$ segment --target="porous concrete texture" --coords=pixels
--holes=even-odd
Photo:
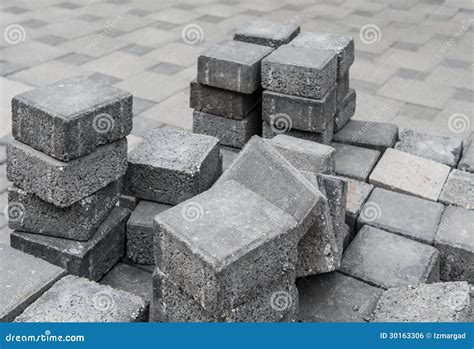
[[[299,279],[297,285],[300,297],[300,309],[298,320],[304,322],[360,322],[367,321],[375,306],[383,290],[351,277],[338,272],[332,272]]]
[[[81,277],[70,275],[64,277],[57,282],[34,303],[27,308],[22,314],[15,319],[15,322],[131,322],[144,321],[146,318],[146,308],[145,303],[140,297],[121,290],[117,290],[109,286],[101,285]]]
[[[234,33],[234,40],[246,42],[261,45],[273,47],[275,48],[288,43],[300,33],[300,26],[295,23],[296,22],[283,23],[275,21],[270,21],[262,19],[255,19],[241,27]]]
[[[212,46],[203,52],[198,58],[198,66],[197,81],[203,84],[219,88],[242,93],[250,94],[257,90],[261,85],[261,60],[274,50],[273,48],[244,42],[227,40]]]
[[[374,186],[370,184],[349,178],[344,178],[347,182],[347,189],[346,208],[345,221],[349,226],[353,235],[357,232],[357,218],[358,218],[362,208],[374,188]]]
[[[336,72],[337,59],[335,54],[330,51],[325,51],[304,47],[294,47],[287,45],[283,45],[262,60],[261,71],[262,86],[271,91],[311,98],[322,98],[335,86],[337,70]]]
[[[384,291],[378,302],[371,321],[380,322],[470,322],[472,307],[470,299],[470,288],[468,282],[451,282],[447,283],[419,284],[415,286],[407,286],[394,288]]]
[[[472,285],[474,281],[474,211],[452,206],[447,206],[444,212],[437,231],[434,246],[440,251],[440,279],[448,281],[458,281],[462,280],[469,281]]]
[[[387,288],[419,283],[427,283],[439,281],[439,253],[435,248],[370,226],[364,225],[355,238],[345,253],[342,261],[340,271],[348,275],[380,287]]]
[[[468,209],[474,209],[474,173],[453,169],[449,175],[446,181],[439,197],[439,201],[445,204],[453,205],[462,207]]]
[[[369,149],[333,142],[329,145],[335,149],[335,173],[338,175],[362,181],[367,182],[371,172],[377,163],[381,155],[380,151]]]
[[[124,189],[126,193],[141,199],[165,203],[173,205],[186,200],[209,188],[221,173],[221,159],[219,151],[219,142],[216,138],[204,135],[200,135],[174,129],[166,129],[156,128],[148,133],[140,144],[135,147],[128,157],[128,169],[124,179]]]
[[[463,151],[462,156],[459,162],[458,168],[465,171],[469,172],[474,173],[474,132],[471,132],[469,137],[464,141],[463,146]]]
[[[437,201],[446,180],[450,171],[450,167],[440,163],[394,149],[387,149],[370,176],[369,182],[377,186],[387,189],[416,196],[430,200]]]
[[[19,231],[14,231],[11,235],[11,245],[12,247],[40,258],[65,269],[72,274],[85,277],[97,281],[113,267],[124,255],[125,241],[125,226],[130,213],[129,209],[115,207],[99,227],[95,234],[87,241],[77,241],[61,238],[47,236]]]
[[[227,146],[237,148],[242,148],[253,135],[261,135],[261,109],[257,105],[245,118],[241,120],[227,118],[205,112],[197,111],[193,111],[193,132],[199,134],[211,136],[218,138],[221,144]]]
[[[356,93],[354,89],[349,89],[348,92],[340,103],[338,103],[337,109],[336,113],[334,117],[334,131],[338,131],[342,129],[350,120],[354,116],[356,109]]]
[[[398,138],[398,127],[392,124],[375,122],[369,122],[357,120],[351,120],[339,131],[334,134],[333,140],[339,143],[350,144],[356,146],[377,150],[383,153],[388,148],[393,148]]]
[[[0,322],[10,322],[47,290],[60,278],[66,273],[64,269],[58,267],[45,261],[14,249],[5,244],[0,244],[0,293],[1,297],[0,308]]]
[[[127,140],[123,138],[117,141],[99,146],[93,151],[86,155],[67,162],[57,160],[16,140],[12,140],[7,146],[7,176],[10,181],[25,191],[36,195],[43,200],[61,207],[67,207],[87,197],[122,177],[125,173],[127,168]]]
[[[375,188],[362,209],[358,219],[358,226],[366,224],[424,243],[432,245],[434,241],[437,229],[444,210],[444,205],[434,202],[416,197],[387,190],[380,188]]]
[[[102,222],[119,201],[118,195],[122,187],[121,179],[109,184],[104,188],[99,190],[91,195],[67,207],[59,207],[43,200],[34,194],[28,193],[13,184],[8,190],[9,213],[10,218],[8,224],[11,229],[18,230],[45,235],[82,241],[88,240],[96,231]]]
[[[116,141],[128,135],[132,129],[132,95],[113,86],[104,84],[100,79],[81,76],[76,76],[42,87],[16,95],[12,101],[12,133],[14,138],[44,153],[62,161],[68,161],[90,153],[99,145]]]
[[[152,265],[154,264],[153,244],[154,230],[154,217],[158,214],[172,207],[172,206],[166,204],[162,204],[144,200],[141,200],[131,215],[127,223],[126,238],[127,236],[126,249],[126,256],[134,263]]]
[[[262,96],[262,119],[270,124],[278,122],[278,118],[286,118],[290,127],[297,130],[313,132],[323,132],[328,122],[333,122],[335,111],[336,113],[336,89],[332,88],[324,97],[317,99],[302,97],[265,90]]]
[[[262,138],[272,138],[280,134],[284,134],[289,136],[311,141],[318,143],[325,144],[330,144],[333,136],[333,123],[328,123],[324,131],[320,132],[310,132],[302,131],[291,128],[288,122],[288,118],[285,116],[282,118],[274,118],[272,123],[270,124],[264,121],[262,124]]]

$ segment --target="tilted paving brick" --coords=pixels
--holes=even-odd
[[[261,72],[262,86],[266,89],[276,92],[310,98],[322,98],[335,86],[337,73],[336,69],[337,61],[336,55],[330,51],[325,51],[304,47],[294,47],[287,45],[280,47],[262,60]]]
[[[410,154],[394,149],[387,149],[370,176],[369,181],[370,183],[383,188],[408,194],[434,201],[437,201],[450,170],[448,166],[438,163],[434,161]]]
[[[18,141],[14,140],[9,143],[7,150],[8,157],[7,164],[7,177],[17,186],[29,193],[33,193],[43,200],[61,207],[67,207],[87,197],[122,177],[126,173],[127,163],[127,142],[125,138],[115,142],[102,145],[89,154],[65,163],[42,153]]]
[[[354,116],[356,108],[356,93],[354,89],[349,89],[348,93],[345,96],[342,101],[338,104],[336,113],[334,117],[334,129],[336,132],[342,129],[350,120]]]
[[[337,104],[340,104],[347,95],[349,92],[350,82],[350,78],[349,71],[347,71],[344,75],[343,77],[338,77],[336,81],[337,86],[336,87],[336,98]]]
[[[439,281],[439,252],[433,247],[366,225],[364,225],[355,238],[345,253],[340,270],[347,275],[357,278],[374,285],[386,288],[418,283],[426,283]]]
[[[293,137],[300,138],[306,140],[324,144],[329,144],[333,137],[333,132],[334,124],[329,122],[323,132],[312,132],[300,131],[287,126],[290,124],[286,121],[289,119],[285,116],[282,118],[274,118],[271,124],[264,121],[262,124],[262,138],[272,138],[280,134],[284,134]]]
[[[471,132],[469,138],[463,142],[463,153],[461,158],[459,162],[458,168],[461,170],[467,171],[473,173],[474,173],[474,132]]]
[[[120,290],[113,289],[112,287],[99,284],[81,277],[70,275],[64,277],[55,284],[36,301],[31,305],[19,316],[15,320],[15,322],[134,322],[146,320],[146,315],[147,311],[145,303],[139,296]]]
[[[474,209],[474,173],[453,169],[449,175],[446,181],[439,197],[439,201],[443,203],[463,207],[467,209]]]
[[[440,277],[442,280],[453,281],[462,280],[469,281],[472,285],[474,281],[474,211],[452,206],[447,206],[444,212],[437,231],[434,246],[440,251]]]
[[[144,139],[129,155],[128,160],[129,166],[124,181],[124,189],[125,193],[142,199],[170,204],[176,204],[194,196],[209,188],[221,173],[221,159],[219,151],[218,139],[208,136],[195,134],[170,128],[164,129],[157,128],[149,132]]]
[[[297,285],[300,296],[300,308],[298,320],[305,322],[359,322],[366,321],[375,307],[377,301],[382,293],[382,289],[371,285],[351,277],[338,272],[333,272],[299,279]]]
[[[195,111],[193,113],[193,132],[196,133],[212,136],[218,138],[221,144],[227,146],[238,148],[242,148],[249,139],[254,135],[261,135],[261,111],[260,107],[256,107],[242,120],[231,119],[205,112]]]
[[[292,22],[284,23],[266,20],[258,18],[246,24],[237,30],[234,36],[234,40],[272,47],[278,47],[289,42],[300,33],[300,26]]]
[[[228,40],[212,46],[202,53],[198,58],[198,70],[197,81],[202,84],[242,93],[250,94],[257,90],[261,85],[261,62],[263,58],[273,51],[274,48],[237,41],[230,41]]]
[[[13,184],[8,190],[9,204],[8,215],[9,213],[9,226],[11,229],[75,240],[85,241],[91,237],[119,200],[118,195],[122,187],[121,179],[109,184],[104,188],[83,199],[67,207],[62,208],[41,199],[34,194],[28,193]]]
[[[358,218],[363,206],[374,188],[374,186],[370,184],[349,178],[345,178],[347,182],[346,214],[345,219],[346,222],[349,226],[351,231],[351,235],[355,236],[357,232],[357,218]]]
[[[446,283],[420,284],[414,286],[407,286],[394,288],[384,291],[379,300],[372,317],[372,322],[469,322],[472,309],[469,292],[469,284],[465,282],[450,282]]]
[[[359,227],[364,224],[368,224],[380,229],[394,233],[424,243],[432,245],[435,239],[436,231],[444,209],[444,205],[424,199],[379,188],[375,188],[362,209],[358,221]]]
[[[127,209],[115,207],[99,227],[95,234],[87,241],[77,241],[61,238],[47,236],[19,231],[14,231],[11,235],[11,246],[17,249],[43,259],[51,263],[62,267],[72,274],[86,277],[93,280],[98,280],[113,267],[124,254],[125,240],[125,224],[131,212]]]
[[[370,174],[380,157],[381,153],[375,150],[358,147],[350,145],[333,142],[329,145],[335,149],[335,171],[337,175],[347,177],[366,182],[368,179]]]
[[[63,161],[68,161],[92,152],[99,145],[115,141],[128,135],[132,129],[132,95],[109,85],[105,85],[94,78],[77,76],[50,85],[25,92],[14,97],[12,101],[12,131],[14,138],[46,154]]]
[[[347,144],[376,150],[383,152],[388,148],[394,147],[398,137],[398,127],[392,124],[367,121],[351,120],[339,131],[335,133],[333,139],[335,142]]]
[[[424,133],[409,129],[403,129],[398,132],[400,140],[395,146],[396,149],[441,163],[445,164],[455,168],[461,155],[462,145],[462,141],[457,138],[437,136]]]
[[[0,322],[10,322],[17,316],[66,273],[64,269],[58,267],[40,259],[16,250],[5,244],[0,244],[0,293],[2,301],[0,303]]]
[[[146,264],[153,265],[154,263],[153,247],[154,225],[154,217],[159,213],[171,208],[172,206],[166,204],[162,204],[143,200],[139,202],[136,208],[132,213],[127,223],[127,232],[126,255],[132,262],[140,264]]]

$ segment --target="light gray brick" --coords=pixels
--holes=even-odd
[[[272,47],[278,47],[289,42],[300,33],[300,27],[293,22],[285,23],[265,20],[258,18],[246,24],[237,30],[234,36],[234,40]]]

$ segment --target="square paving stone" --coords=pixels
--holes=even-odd
[[[394,149],[387,149],[370,176],[369,181],[370,183],[383,188],[435,201],[437,201],[446,180],[450,171],[450,167],[425,158],[410,154]]]
[[[300,33],[300,26],[292,22],[284,23],[266,20],[257,18],[246,24],[242,27],[238,29],[234,35],[234,40],[246,42],[261,45],[273,47],[275,48],[280,46],[289,42]]]
[[[131,215],[127,223],[127,232],[126,255],[133,263],[142,264],[154,265],[153,243],[154,233],[154,217],[158,214],[172,207],[172,206],[166,204],[162,204],[144,200],[141,200]]]
[[[274,48],[237,41],[224,41],[209,48],[198,57],[198,70],[197,81],[202,84],[242,93],[251,94],[261,86],[261,60],[271,52]]]
[[[447,206],[443,215],[437,231],[434,245],[440,252],[440,277],[442,280],[453,281],[464,280],[469,281],[472,285],[474,282],[474,211],[452,206]]]
[[[217,138],[169,128],[164,129],[156,128],[148,133],[141,142],[128,155],[128,169],[124,181],[124,187],[125,193],[141,199],[165,203],[172,205],[186,200],[209,188],[221,173],[221,160]]]
[[[367,121],[354,120],[350,120],[341,130],[334,134],[333,140],[340,143],[349,144],[361,147],[377,150],[383,152],[388,148],[394,147],[398,137],[398,127],[392,124]]]
[[[414,286],[408,286],[393,288],[385,291],[380,297],[373,315],[372,322],[470,322],[470,317],[472,306],[469,293],[469,284],[466,282],[450,282],[448,283],[421,284]]]
[[[432,160],[455,168],[460,158],[462,147],[462,141],[457,138],[437,136],[424,133],[409,129],[402,129],[399,133],[399,137],[400,141],[395,145],[395,149]]]
[[[467,209],[474,209],[474,173],[453,169],[449,175],[439,197],[439,201],[443,203],[463,207]]]
[[[57,82],[51,85],[22,93],[14,97],[12,101],[12,132],[14,138],[42,152],[62,161],[68,161],[90,153],[99,145],[116,141],[128,135],[132,129],[132,94],[100,82],[95,79],[79,76]]]
[[[261,68],[262,86],[266,89],[276,92],[310,98],[322,98],[336,85],[336,70],[337,60],[336,56],[333,52],[320,50],[304,47],[294,47],[286,45],[280,47],[263,59]]]
[[[65,270],[38,258],[32,256],[17,250],[5,244],[0,244],[0,322],[10,322],[32,303],[57,281],[61,277],[66,274]]]
[[[379,287],[387,288],[412,284],[434,282],[439,280],[439,252],[433,247],[366,225],[364,225],[346,251],[340,268],[341,272]]]
[[[300,309],[298,317],[298,321],[309,322],[362,322],[367,320],[374,309],[377,302],[383,290],[351,277],[338,272],[333,272],[314,276],[302,278],[298,280],[297,285],[300,296]]]
[[[55,284],[34,303],[27,308],[22,314],[15,319],[15,322],[132,322],[145,321],[147,312],[145,301],[133,294],[91,281],[81,277],[70,275],[64,277]]]
[[[355,114],[356,106],[356,93],[354,89],[349,89],[348,93],[345,96],[339,104],[338,102],[337,110],[334,119],[334,130],[339,131],[346,125]]]
[[[72,274],[86,277],[92,280],[98,280],[112,268],[124,254],[125,240],[125,224],[131,212],[127,209],[116,207],[112,211],[102,223],[95,234],[87,241],[77,241],[61,238],[47,236],[19,231],[14,231],[11,235],[11,246],[17,249],[43,259],[51,263],[62,267]]]
[[[127,168],[127,142],[126,137],[114,142],[102,145],[87,155],[65,162],[55,159],[16,140],[12,140],[7,146],[7,177],[16,185],[25,191],[36,195],[43,200],[61,207],[67,207],[87,197],[122,177],[125,173]]]
[[[437,228],[444,210],[444,205],[438,203],[412,196],[391,191],[380,188],[375,188],[367,201],[364,205],[359,216],[358,221],[359,226],[366,224],[424,243],[432,245],[435,238]]]
[[[280,134],[284,134],[293,137],[300,138],[306,140],[324,144],[329,144],[333,137],[333,131],[334,123],[328,123],[325,128],[323,132],[309,132],[297,130],[292,128],[287,121],[289,118],[284,117],[282,118],[274,118],[271,124],[263,121],[262,126],[262,137],[267,138],[272,138]]]
[[[467,171],[473,173],[474,173],[474,132],[471,132],[470,135],[467,140],[464,141],[463,152],[462,157],[459,162],[458,168],[461,170]]]
[[[381,155],[381,153],[376,150],[363,148],[350,145],[332,142],[330,145],[335,148],[335,171],[337,175],[343,176],[366,182],[369,178],[369,176],[375,166]]]
[[[357,231],[357,220],[361,211],[363,206],[374,188],[374,186],[370,184],[349,178],[345,178],[347,182],[347,189],[346,210],[345,221],[349,226],[351,230],[352,235],[355,236]]]

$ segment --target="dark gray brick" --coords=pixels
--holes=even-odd
[[[333,123],[328,123],[324,131],[320,132],[309,132],[292,129],[287,117],[284,115],[280,115],[280,117],[274,118],[271,124],[264,121],[262,124],[262,137],[267,138],[272,138],[280,134],[288,135],[289,136],[299,138],[306,140],[324,144],[329,144],[333,137]]]
[[[349,89],[348,92],[341,102],[338,104],[336,113],[334,119],[334,130],[337,131],[341,130],[344,126],[348,123],[355,113],[356,105],[356,93],[354,89]]]
[[[380,152],[376,150],[363,148],[350,145],[332,142],[330,145],[336,149],[335,158],[335,171],[338,175],[347,177],[366,182],[367,181],[372,170],[381,156]]]

